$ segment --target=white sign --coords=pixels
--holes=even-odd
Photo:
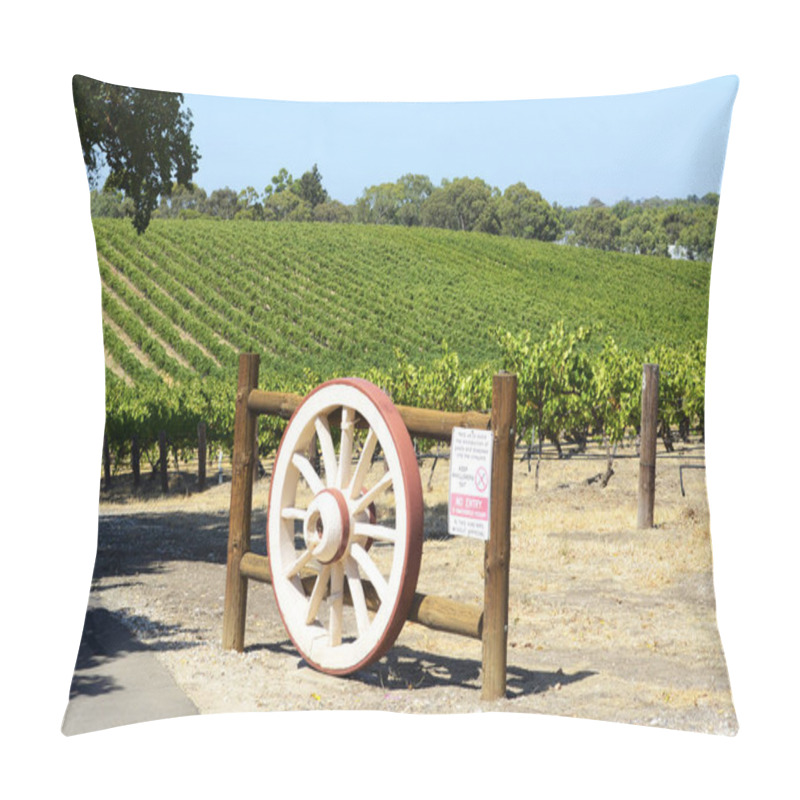
[[[448,530],[449,534],[488,540],[490,532],[490,511],[493,435],[491,431],[455,427],[452,432],[450,459],[450,474],[448,516]]]

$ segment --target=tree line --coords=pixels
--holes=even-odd
[[[696,260],[711,261],[719,200],[718,194],[667,200],[657,197],[634,201],[624,199],[609,207],[594,197],[586,206],[568,207],[549,202],[521,181],[501,191],[479,178],[444,179],[438,188],[426,175],[406,174],[394,182],[367,187],[353,205],[330,198],[322,183],[322,177],[316,164],[297,180],[283,167],[261,193],[251,186],[237,192],[227,187],[209,193],[195,184],[173,183],[170,194],[163,194],[151,217],[173,219],[211,218],[225,220],[327,222],[428,227],[480,232],[638,254],[681,257]],[[91,192],[91,214],[96,217],[135,217],[134,202],[113,185]]]
[[[368,186],[351,206],[329,197],[316,163],[297,180],[283,167],[261,193],[251,185],[238,192],[227,187],[213,190],[210,195],[191,181],[201,156],[190,138],[193,126],[191,111],[183,106],[183,95],[113,85],[74,75],[73,90],[78,127],[87,173],[92,184],[91,205],[92,216],[130,216],[138,233],[144,233],[152,217],[173,218],[205,217],[262,221],[305,221],[424,226],[502,235],[648,255],[673,255],[711,261],[719,197],[715,194],[676,200],[648,199],[635,202],[625,199],[609,207],[594,197],[585,207],[565,207],[549,203],[539,192],[518,181],[502,191],[478,177],[446,178],[436,187],[428,176],[409,173],[395,181]],[[97,188],[102,163],[110,172],[101,190]]]

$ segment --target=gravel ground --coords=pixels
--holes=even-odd
[[[503,711],[562,715],[728,735],[737,731],[726,666],[716,624],[707,511],[702,473],[694,470],[684,498],[678,486],[678,461],[658,466],[656,529],[636,532],[636,460],[620,458],[607,490],[586,481],[599,467],[586,457],[543,462],[539,491],[526,464],[517,464],[514,481],[507,698],[492,702],[481,701],[481,642],[407,623],[390,653],[379,662],[345,679],[316,673],[297,655],[283,627],[269,586],[250,581],[244,653],[222,650],[221,642],[230,483],[217,484],[200,493],[192,491],[191,475],[173,475],[170,497],[158,498],[148,481],[134,493],[123,476],[101,498],[97,560],[92,585],[93,596],[156,654],[201,713],[314,709],[373,709],[423,713]],[[440,467],[426,491],[426,534],[418,590],[481,604],[483,543],[446,536],[446,468]],[[265,553],[267,477],[255,484],[252,549]],[[423,486],[428,486],[430,466],[423,466]]]

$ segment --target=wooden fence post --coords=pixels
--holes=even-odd
[[[159,461],[161,484],[161,489],[163,493],[168,493],[168,455],[166,435],[166,431],[162,429],[159,432]]]
[[[206,454],[207,450],[206,439],[206,423],[201,421],[198,425],[198,487],[200,491],[204,490],[206,479]]]
[[[485,584],[482,643],[483,678],[482,683],[482,700],[492,700],[504,697],[506,692],[510,542],[510,516],[516,419],[517,375],[501,372],[493,376],[492,415],[493,451],[490,509],[490,539],[486,542],[484,558]]]
[[[111,480],[110,452],[107,432],[104,431],[103,444],[103,455],[104,477],[104,487],[107,491],[110,488]]]
[[[138,488],[140,484],[140,453],[138,440],[138,436],[134,434],[131,441],[131,466],[133,477],[133,482],[134,488]]]
[[[240,566],[242,556],[250,550],[250,533],[252,504],[254,448],[257,414],[247,409],[248,393],[258,385],[259,358],[258,354],[240,354],[235,416],[229,535],[227,555],[227,570],[223,625],[223,648],[242,651],[244,647],[244,638],[247,596],[247,578],[242,576]]]
[[[654,523],[654,508],[656,461],[656,440],[658,417],[659,368],[657,364],[643,364],[640,460],[639,471],[637,528],[652,528]]]
[[[258,478],[259,452],[258,429],[258,415],[254,415],[253,436],[253,456],[252,463],[253,481],[255,482]]]

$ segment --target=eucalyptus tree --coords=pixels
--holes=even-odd
[[[94,189],[104,165],[110,170],[104,186],[109,189],[123,191],[126,198],[130,198],[134,207],[133,226],[140,235],[145,231],[161,196],[171,194],[174,178],[177,183],[187,186],[196,170],[200,156],[190,137],[193,126],[191,111],[184,107],[183,94],[141,89],[106,83],[76,74],[73,78],[73,98],[82,150],[90,184]]]

